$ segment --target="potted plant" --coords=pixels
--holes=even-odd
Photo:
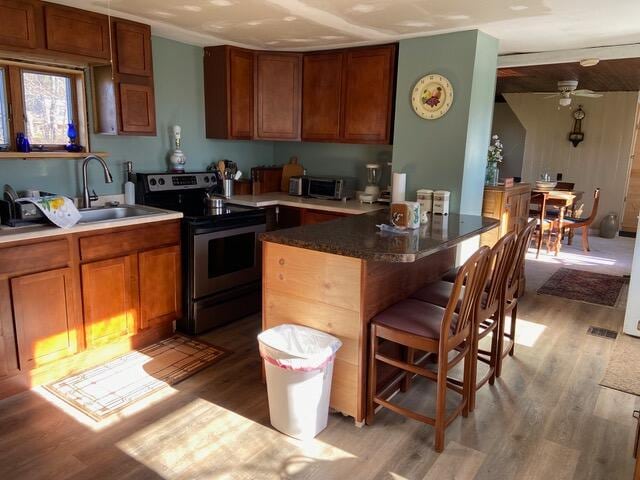
[[[494,134],[490,145],[488,149],[488,155],[485,179],[485,184],[489,186],[494,186],[498,185],[499,175],[498,163],[502,163],[503,157],[502,153],[503,151],[503,146],[498,135]]]

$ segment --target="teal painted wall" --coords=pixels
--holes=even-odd
[[[480,154],[485,155],[489,140],[489,129],[491,124],[497,55],[497,41],[477,31],[468,31],[400,41],[399,50],[393,157],[393,170],[407,174],[407,200],[414,199],[416,190],[420,188],[442,189],[451,191],[450,208],[451,212],[459,212],[463,206],[465,213],[479,213],[482,201],[482,191],[477,189],[484,178],[484,167],[479,162]],[[448,113],[438,120],[423,120],[414,113],[411,106],[410,94],[416,81],[427,73],[440,73],[451,81],[454,91],[454,102]],[[465,177],[471,192],[463,198],[461,194]],[[492,69],[493,83],[484,77]],[[473,145],[466,147],[467,141],[472,141]]]
[[[121,193],[124,175],[124,161],[133,161],[135,170],[140,172],[163,171],[167,169],[169,152],[171,148],[170,128],[175,124],[182,125],[183,150],[187,156],[187,169],[193,171],[205,168],[211,162],[226,158],[237,162],[248,178],[251,166],[273,163],[273,142],[207,140],[204,134],[204,113],[202,49],[159,37],[152,37],[156,104],[157,137],[129,137],[90,134],[91,150],[110,152],[110,157],[106,159],[114,177],[114,184],[104,184],[101,168],[94,161],[89,170],[90,185],[99,194]],[[27,188],[38,188],[74,196],[79,194],[81,189],[80,160],[11,160],[0,162],[0,182],[12,184],[18,191]]]
[[[493,120],[493,110],[495,102],[495,94],[497,63],[498,42],[495,38],[478,31],[473,76],[467,130],[464,169],[461,192],[460,213],[480,215],[482,211],[482,201],[484,193],[484,183],[487,160],[487,152],[491,135],[491,128]]]
[[[377,163],[381,165],[383,174],[380,185],[384,187],[388,184],[388,171],[387,162],[391,161],[392,153],[392,145],[366,145],[344,144],[300,142],[274,142],[274,163],[288,163],[290,156],[297,156],[309,175],[333,175],[353,177],[358,179],[359,188],[363,188],[367,184],[366,163]]]

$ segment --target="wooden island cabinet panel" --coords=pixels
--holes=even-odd
[[[20,0],[0,0],[0,17],[2,20],[2,28],[0,28],[0,47],[16,47],[32,49],[39,47],[38,40],[39,30],[42,26],[41,19],[41,5],[38,1]]]
[[[46,44],[48,50],[65,53],[105,59],[110,59],[110,49],[109,18],[105,15],[60,5],[50,4],[45,4],[44,9]]]
[[[16,333],[15,333],[9,280],[0,280],[0,381],[6,378],[14,376],[19,373],[18,353],[16,345]]]
[[[302,54],[292,53],[280,53],[258,52],[256,56],[256,107],[255,138],[263,140],[300,140],[302,60]]]
[[[304,54],[303,65],[302,139],[310,141],[318,140],[325,141],[340,141],[342,121],[342,112],[343,52],[339,52],[314,53]]]
[[[36,368],[56,360],[73,355],[78,349],[78,339],[81,329],[75,309],[73,276],[70,268],[64,268],[13,278],[11,282],[15,323],[20,355],[20,370]]]
[[[351,49],[346,52],[344,74],[343,140],[350,142],[365,143],[390,143],[392,118],[395,69],[396,44],[382,46]]]
[[[363,422],[366,413],[367,349],[369,320],[375,315],[429,282],[440,278],[455,263],[455,248],[443,250],[411,263],[377,262],[263,241],[263,330],[286,323],[302,325],[332,334],[341,340],[343,345],[336,354],[330,400],[331,407],[347,415],[353,416],[357,423]]]
[[[87,345],[90,348],[106,344],[122,338],[133,335],[136,331],[136,324],[139,310],[137,286],[137,257],[133,255],[84,264],[81,268],[82,275],[85,336]]]
[[[180,280],[181,272],[181,254],[179,245],[169,247],[140,252],[138,261],[139,271],[140,311],[140,321],[139,328],[144,329],[159,323],[175,320],[181,317],[182,311],[181,284]]]

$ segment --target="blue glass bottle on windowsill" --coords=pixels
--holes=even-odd
[[[18,132],[16,136],[16,145],[17,151],[23,153],[27,153],[31,151],[30,144],[28,138],[22,132]]]
[[[68,126],[67,134],[69,141],[65,148],[69,152],[78,152],[82,151],[82,147],[77,144],[77,133],[75,125],[73,123],[69,123]]]

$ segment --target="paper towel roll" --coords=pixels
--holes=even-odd
[[[405,201],[406,181],[406,173],[393,173],[392,188],[392,202],[400,202]]]

